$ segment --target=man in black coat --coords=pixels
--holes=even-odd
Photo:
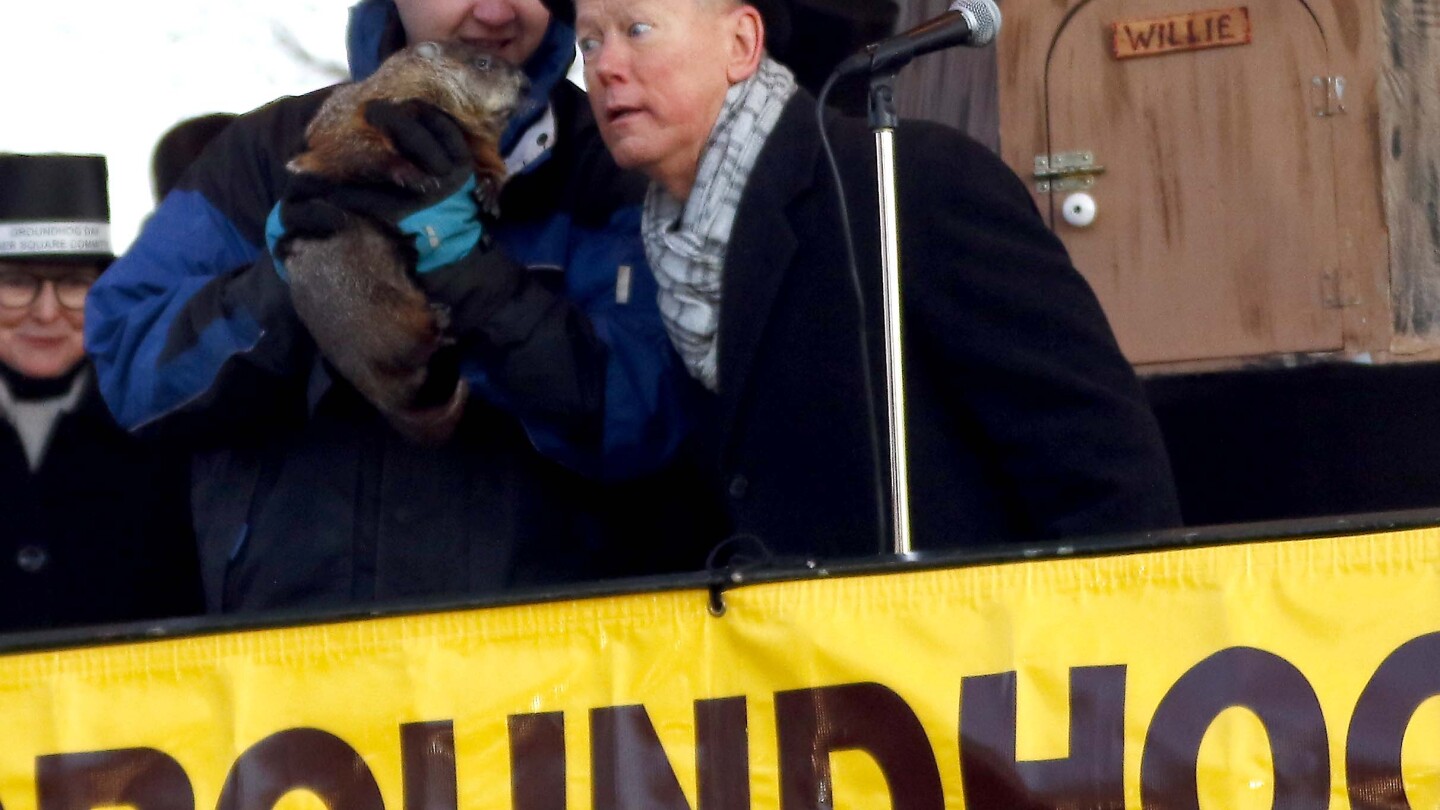
[[[187,472],[182,460],[142,446],[117,427],[98,394],[82,348],[83,307],[90,285],[110,261],[105,163],[102,157],[62,155],[0,155],[0,504],[0,632],[173,616],[199,612],[199,576],[186,502]]]
[[[726,0],[650,4],[639,0],[579,0],[577,27],[590,97],[602,135],[619,163],[651,177],[642,228],[667,328],[693,376],[715,395],[704,460],[729,517],[729,532],[757,537],[775,552],[846,556],[885,551],[886,507],[876,493],[888,459],[876,465],[870,450],[857,297],[849,276],[836,190],[823,159],[814,99],[764,50],[767,19],[755,5]],[[989,152],[951,128],[906,123],[897,137],[913,539],[918,550],[1151,529],[1179,524],[1178,506],[1162,439],[1131,368],[1119,352],[1100,306],[1014,174]],[[845,191],[867,313],[877,410],[885,414],[878,220],[872,136],[861,123],[830,116],[825,124],[847,174]]]

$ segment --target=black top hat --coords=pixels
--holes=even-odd
[[[73,261],[108,263],[114,259],[111,245],[106,163],[104,157],[93,155],[32,155],[0,154],[0,259],[61,262]]]

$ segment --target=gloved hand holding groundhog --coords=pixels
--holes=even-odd
[[[452,435],[469,394],[459,374],[452,310],[464,309],[462,323],[476,323],[519,282],[505,262],[486,262],[491,246],[486,222],[493,215],[505,174],[497,143],[525,85],[522,74],[467,45],[422,43],[394,55],[370,80],[336,90],[307,129],[307,150],[288,164],[295,177],[267,222],[266,236],[278,270],[289,283],[294,308],[327,361],[406,437],[436,443]]]

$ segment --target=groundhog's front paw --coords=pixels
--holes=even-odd
[[[489,174],[477,175],[477,187],[474,193],[475,198],[480,209],[484,214],[497,219],[500,214],[499,200],[504,178]]]
[[[390,181],[401,188],[423,196],[431,195],[439,191],[442,185],[442,179],[427,173],[407,161],[397,160],[391,167],[388,174]]]

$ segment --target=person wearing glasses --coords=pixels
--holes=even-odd
[[[98,393],[83,348],[84,307],[90,287],[111,261],[106,163],[100,156],[0,154],[0,632],[165,617],[199,612],[199,576],[186,499],[188,471],[178,455],[139,444],[115,424]]]

